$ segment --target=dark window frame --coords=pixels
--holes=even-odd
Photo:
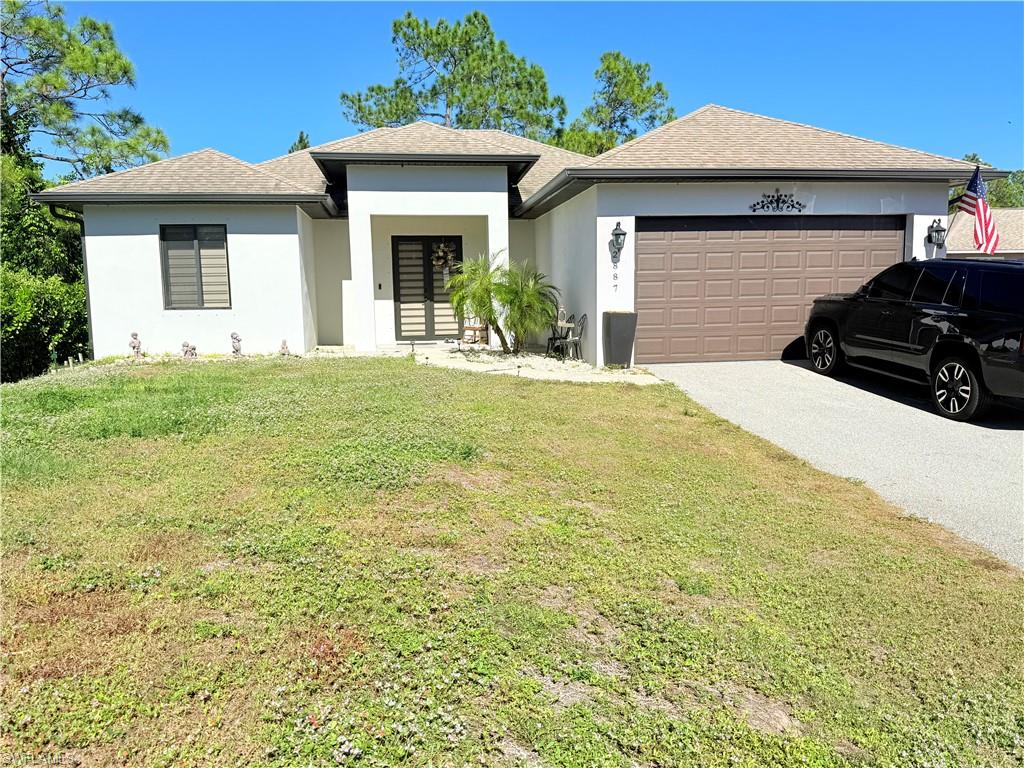
[[[230,310],[232,306],[232,298],[227,226],[223,224],[161,224],[159,228],[163,298],[164,311],[203,311]],[[187,228],[192,230],[193,253],[196,271],[196,305],[172,305],[170,298],[169,268],[165,234],[169,228]],[[199,230],[204,227],[221,229],[223,233],[228,300],[226,306],[205,306],[203,296],[202,265],[200,247]]]

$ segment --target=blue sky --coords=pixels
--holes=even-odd
[[[283,154],[301,128],[318,144],[356,132],[341,116],[338,93],[392,80],[397,72],[389,24],[407,9],[432,19],[460,17],[475,7],[487,12],[497,33],[516,53],[544,66],[552,90],[567,97],[571,117],[589,103],[594,86],[593,75],[601,52],[614,49],[651,64],[655,78],[663,80],[680,115],[710,102],[956,157],[973,150],[1000,168],[1024,168],[1024,3],[859,4],[807,3],[638,4],[446,3],[193,3],[75,2],[66,7],[71,18],[84,14],[112,22],[118,42],[137,67],[137,89],[120,92],[117,101],[135,107],[170,136],[173,155],[211,146],[252,162]]]

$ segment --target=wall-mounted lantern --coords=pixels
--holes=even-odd
[[[612,262],[616,264],[619,262],[620,256],[625,244],[627,232],[621,228],[621,222],[617,222],[615,228],[611,231],[612,238],[609,242],[609,249],[611,254]]]
[[[940,219],[935,219],[929,227],[928,226],[926,241],[938,247],[944,246],[947,233],[947,229],[943,227]]]

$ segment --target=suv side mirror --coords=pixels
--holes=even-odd
[[[872,280],[860,286],[856,292],[857,295],[861,295],[866,296],[869,292]]]

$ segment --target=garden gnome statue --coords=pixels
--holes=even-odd
[[[232,332],[230,336],[231,340],[232,352],[234,356],[239,356],[242,354],[241,349],[241,343],[242,339],[236,332]]]
[[[282,340],[279,352],[280,356],[289,356],[290,352],[286,340]]]
[[[195,359],[197,356],[196,347],[185,340],[182,345],[182,354],[184,359]]]
[[[133,353],[134,359],[136,361],[140,361],[142,357],[141,347],[141,343],[137,332],[131,332],[131,339],[129,345]]]

